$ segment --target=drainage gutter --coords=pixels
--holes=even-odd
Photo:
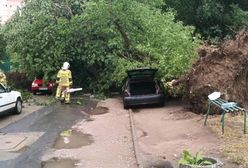
[[[142,163],[141,155],[138,148],[137,139],[138,139],[137,136],[135,129],[135,125],[134,127],[135,124],[132,111],[131,109],[128,110],[130,122],[131,134],[131,135],[133,146],[135,156],[137,165],[138,168],[144,168],[143,161]]]

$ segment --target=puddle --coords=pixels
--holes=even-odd
[[[80,132],[72,130],[69,130],[62,132],[58,138],[56,140],[54,146],[54,148],[59,149],[67,149],[78,148],[80,147],[89,145],[93,143],[94,142],[93,137],[89,134],[84,134]]]
[[[97,105],[98,102],[93,100],[87,100],[86,98],[85,102],[86,100],[86,105],[85,105],[81,107],[82,111],[87,112],[85,113],[90,113],[92,109],[94,109]]]
[[[108,113],[109,109],[110,108],[99,106],[95,108],[90,111],[90,114],[93,115],[98,115]]]
[[[79,162],[77,160],[67,159],[63,159],[53,158],[47,161],[42,162],[41,165],[42,168],[75,168],[77,163]]]

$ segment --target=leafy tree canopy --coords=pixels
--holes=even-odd
[[[159,69],[159,75],[164,81],[180,75],[188,69],[192,61],[196,56],[194,49],[198,44],[198,40],[192,36],[194,30],[193,27],[185,26],[180,22],[175,22],[174,14],[171,10],[164,13],[160,9],[163,2],[160,0],[151,1],[147,0],[59,0],[26,0],[26,4],[23,9],[17,12],[15,16],[5,25],[5,36],[8,44],[7,48],[13,57],[12,60],[19,64],[16,68],[20,69],[32,76],[34,76],[41,71],[45,73],[45,76],[54,78],[64,61],[70,62],[75,84],[82,86],[96,92],[102,92],[107,90],[112,86],[120,86],[127,69],[142,67],[155,67]]]
[[[3,59],[5,59],[6,55],[6,44],[7,46],[5,39],[4,40],[4,35],[2,31],[2,27],[0,24],[0,64],[3,63]]]
[[[2,60],[6,55],[6,41],[4,40],[4,36],[2,32],[2,27],[0,24],[0,64]]]
[[[176,11],[176,18],[181,21],[182,21],[187,25],[192,25],[196,27],[196,32],[201,34],[204,39],[210,39],[216,41],[218,41],[226,36],[231,34],[239,29],[244,26],[248,26],[247,21],[248,23],[247,11],[248,13],[248,1],[246,0],[200,0],[202,1],[196,0],[165,0],[164,10],[166,11],[172,8]]]

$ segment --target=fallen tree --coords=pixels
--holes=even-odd
[[[70,62],[70,66],[73,76],[73,83],[75,87],[83,87],[84,91],[91,92],[95,94],[108,94],[112,88],[120,88],[126,75],[126,70],[141,67],[154,67],[159,69],[158,75],[164,83],[173,77],[179,77],[190,68],[190,62],[195,59],[197,54],[195,50],[199,45],[199,41],[197,37],[192,37],[195,28],[189,26],[185,26],[180,22],[175,22],[175,14],[172,10],[164,12],[160,9],[164,1],[158,0],[151,2],[147,0],[77,0],[26,0],[25,7],[20,9],[4,26],[3,32],[7,45],[8,53],[11,57],[12,67],[17,70],[26,73],[29,77],[33,78],[38,74],[42,72],[45,79],[56,79],[57,71],[61,68],[61,64],[65,61]]]
[[[201,46],[198,50],[199,57],[198,61],[194,64],[190,72],[174,83],[174,84],[181,83],[185,86],[185,91],[184,98],[189,104],[191,110],[197,113],[206,113],[207,109],[207,96],[214,91],[220,91],[222,94],[222,98],[223,98],[229,101],[235,101],[239,103],[243,106],[247,106],[248,92],[248,29],[244,29],[239,32],[236,35],[233,39],[224,42],[217,46],[209,46],[205,45]]]

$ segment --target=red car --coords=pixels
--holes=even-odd
[[[36,78],[32,83],[32,85],[31,90],[34,95],[38,92],[41,93],[43,93],[52,94],[53,88],[53,83],[50,81],[46,83],[43,80],[43,78]]]

